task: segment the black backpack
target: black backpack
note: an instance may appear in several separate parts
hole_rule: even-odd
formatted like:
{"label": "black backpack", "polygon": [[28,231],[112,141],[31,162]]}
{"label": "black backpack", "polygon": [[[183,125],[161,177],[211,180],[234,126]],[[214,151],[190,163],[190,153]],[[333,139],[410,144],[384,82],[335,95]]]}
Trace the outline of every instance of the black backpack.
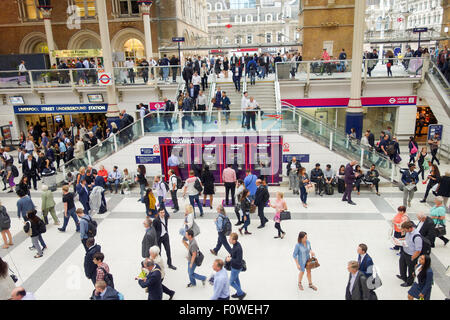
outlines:
{"label": "black backpack", "polygon": [[420,255],[429,255],[431,252],[431,241],[428,239],[424,237],[420,234],[417,234],[413,236],[413,240],[412,240],[414,243],[415,238],[419,236],[422,240],[422,249]]}
{"label": "black backpack", "polygon": [[92,219],[93,218],[87,219],[83,218],[84,220],[88,222],[88,229],[87,233],[88,237],[95,237],[97,233],[97,222]]}
{"label": "black backpack", "polygon": [[224,217],[223,219],[222,228],[222,232],[225,236],[229,236],[231,234],[232,230],[232,225],[230,219],[228,217]]}
{"label": "black backpack", "polygon": [[169,191],[169,187],[167,183],[165,181],[161,181],[161,184],[163,184],[166,190],[166,192]]}
{"label": "black backpack", "polygon": [[17,177],[19,176],[19,172],[16,166],[14,165],[13,164],[11,168],[13,177]]}
{"label": "black backpack", "polygon": [[201,184],[199,179],[198,178],[195,180],[194,187],[200,194],[203,190],[203,188]]}
{"label": "black backpack", "polygon": [[177,190],[182,189],[184,184],[183,183],[182,179],[180,178],[182,177],[176,176],[176,180]]}
{"label": "black backpack", "polygon": [[105,281],[106,285],[112,287],[110,288],[114,288],[114,283],[113,276],[112,274],[107,272],[103,267],[100,267],[100,269],[102,269],[104,273],[104,278],[103,280]]}
{"label": "black backpack", "polygon": [[41,220],[39,222],[39,233],[42,234],[46,232],[46,227],[45,223]]}
{"label": "black backpack", "polygon": [[5,230],[9,229],[11,224],[11,220],[7,212],[5,207],[1,206],[0,209],[0,228]]}

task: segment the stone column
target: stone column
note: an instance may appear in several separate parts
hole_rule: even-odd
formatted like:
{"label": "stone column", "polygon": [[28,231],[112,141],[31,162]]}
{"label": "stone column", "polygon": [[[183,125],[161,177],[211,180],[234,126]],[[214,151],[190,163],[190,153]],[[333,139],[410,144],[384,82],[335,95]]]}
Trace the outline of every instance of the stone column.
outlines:
{"label": "stone column", "polygon": [[117,99],[114,76],[114,72],[112,58],[112,52],[110,43],[110,39],[108,21],[106,6],[105,0],[96,0],[97,12],[101,41],[103,61],[103,66],[106,73],[110,73],[112,77],[112,85],[107,86],[108,110],[107,115],[109,124],[118,120],[119,108],[117,104]]}
{"label": "stone column", "polygon": [[360,139],[362,134],[363,122],[363,112],[361,100],[361,87],[362,71],[363,49],[365,22],[365,1],[361,1],[355,0],[354,21],[352,59],[352,68],[351,89],[349,105],[346,110],[346,132],[350,133],[351,127],[356,129],[357,138]]}
{"label": "stone column", "polygon": [[46,34],[47,44],[49,52],[50,60],[51,65],[55,64],[57,59],[52,56],[52,51],[56,50],[55,49],[51,21],[51,17],[52,7],[50,6],[42,6],[40,7],[39,8],[41,13],[42,13],[44,21],[45,32]]}
{"label": "stone column", "polygon": [[158,55],[158,54],[153,52],[152,43],[151,31],[150,16],[150,10],[152,5],[152,1],[141,1],[143,2],[139,2],[141,9],[143,19],[145,36],[145,41],[146,55],[148,60],[152,57],[157,59]]}

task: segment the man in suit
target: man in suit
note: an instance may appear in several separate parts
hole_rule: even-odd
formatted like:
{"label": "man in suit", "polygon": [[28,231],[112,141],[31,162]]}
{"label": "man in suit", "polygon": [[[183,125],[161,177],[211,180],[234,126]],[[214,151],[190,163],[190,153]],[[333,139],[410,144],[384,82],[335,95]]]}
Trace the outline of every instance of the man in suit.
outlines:
{"label": "man in suit", "polygon": [[260,229],[265,227],[265,225],[268,221],[268,220],[264,215],[264,209],[270,197],[269,193],[266,186],[263,185],[261,179],[257,179],[256,182],[257,189],[255,195],[255,199],[254,204],[257,206],[258,210],[258,215],[260,219],[261,223],[258,227]]}
{"label": "man in suit", "polygon": [[232,78],[237,92],[240,92],[241,88],[242,67],[242,66],[237,65],[232,65],[231,72],[232,70]]}
{"label": "man in suit", "polygon": [[185,97],[182,104],[183,117],[182,118],[182,126],[183,130],[185,127],[185,123],[186,121],[193,127],[195,126],[191,116],[191,111],[193,111],[194,107],[194,103],[192,99],[189,95],[187,91],[185,94]]}
{"label": "man in suit", "polygon": [[86,240],[86,244],[87,250],[85,255],[84,264],[84,268],[86,277],[91,280],[95,287],[97,271],[97,265],[93,263],[93,257],[95,253],[100,252],[101,252],[101,246],[97,244],[95,244],[95,239],[91,237]]}
{"label": "man in suit", "polygon": [[239,60],[235,53],[233,53],[233,55],[230,60],[230,65],[232,71],[234,67],[239,64]]}
{"label": "man in suit", "polygon": [[359,269],[367,278],[371,276],[372,275],[373,261],[371,257],[367,254],[367,250],[368,248],[366,244],[359,244],[357,251],[358,255],[358,259]]}
{"label": "man in suit", "polygon": [[161,250],[161,244],[163,244],[166,252],[167,258],[167,264],[170,269],[177,270],[172,264],[171,255],[170,243],[168,231],[168,222],[169,216],[165,214],[165,208],[159,208],[158,212],[158,216],[153,220],[153,225],[156,232],[156,237],[158,242],[158,246]]}
{"label": "man in suit", "polygon": [[84,179],[83,178],[77,186],[76,185],[76,190],[79,196],[79,200],[82,205],[84,209],[84,212],[88,214],[90,210],[89,199],[89,191],[86,185],[86,180]]}
{"label": "man in suit", "polygon": [[342,200],[343,201],[347,201],[349,204],[356,205],[351,199],[351,195],[353,188],[353,184],[356,178],[359,174],[354,172],[354,171],[353,167],[358,163],[356,160],[352,160],[351,162],[347,164],[345,170],[344,174],[345,190]]}
{"label": "man in suit", "polygon": [[146,231],[142,241],[142,257],[145,258],[149,258],[150,256],[149,249],[153,246],[158,245],[158,240],[156,231],[152,223],[152,219],[146,218],[146,220],[144,220],[143,224],[146,229]]}
{"label": "man in suit", "polygon": [[409,163],[408,166],[409,169],[404,171],[403,172],[401,179],[401,181],[404,185],[403,190],[404,194],[403,195],[403,204],[406,208],[406,206],[411,207],[411,202],[414,196],[414,194],[417,189],[416,185],[418,184],[419,178],[418,173],[414,170],[415,168],[415,164],[413,163]]}
{"label": "man in suit", "polygon": [[370,295],[369,290],[367,286],[367,279],[363,272],[358,271],[359,265],[357,261],[350,261],[348,264],[349,278],[348,283],[346,289],[345,300],[369,300]]}
{"label": "man in suit", "polygon": [[418,212],[417,215],[418,223],[416,228],[423,237],[428,239],[431,243],[431,247],[434,247],[435,239],[436,238],[435,227],[434,221],[426,214],[422,212]]}
{"label": "man in suit", "polygon": [[151,260],[147,259],[144,263],[144,268],[148,270],[148,276],[144,279],[135,278],[138,282],[141,287],[148,289],[148,300],[162,300],[163,289],[162,288],[162,280],[160,267]]}
{"label": "man in suit", "polygon": [[31,185],[31,179],[33,182],[33,186],[34,190],[37,190],[37,180],[38,170],[37,163],[32,154],[28,154],[27,160],[22,164],[22,167],[23,175],[28,177],[28,186],[30,189]]}

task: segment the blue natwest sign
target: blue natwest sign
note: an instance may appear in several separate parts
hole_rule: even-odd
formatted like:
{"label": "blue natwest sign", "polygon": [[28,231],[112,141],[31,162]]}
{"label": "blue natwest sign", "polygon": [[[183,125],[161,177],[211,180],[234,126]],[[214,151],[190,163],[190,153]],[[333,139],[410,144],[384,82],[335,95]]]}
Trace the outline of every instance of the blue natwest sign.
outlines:
{"label": "blue natwest sign", "polygon": [[14,114],[31,114],[50,113],[48,114],[57,113],[63,114],[66,113],[106,113],[108,109],[108,104],[65,104],[61,105],[32,105],[14,106]]}

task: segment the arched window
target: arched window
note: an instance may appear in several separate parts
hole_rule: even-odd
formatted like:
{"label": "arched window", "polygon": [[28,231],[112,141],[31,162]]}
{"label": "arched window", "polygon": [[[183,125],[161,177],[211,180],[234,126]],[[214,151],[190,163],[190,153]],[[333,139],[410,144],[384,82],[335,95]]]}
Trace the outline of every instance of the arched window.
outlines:
{"label": "arched window", "polygon": [[376,24],[376,30],[379,31],[381,30],[382,22],[382,18],[380,15],[377,19]]}
{"label": "arched window", "polygon": [[[208,11],[212,11],[212,7],[210,3],[207,3],[207,9]],[[182,0],[181,2],[183,2]]]}
{"label": "arched window", "polygon": [[272,22],[273,21],[273,17],[272,14],[266,14],[265,18],[266,22]]}
{"label": "arched window", "polygon": [[219,2],[215,4],[215,10],[218,11],[222,11],[223,9],[222,3]]}
{"label": "arched window", "polygon": [[253,16],[249,14],[247,15],[246,16],[246,22],[248,23],[252,23],[253,21]]}

